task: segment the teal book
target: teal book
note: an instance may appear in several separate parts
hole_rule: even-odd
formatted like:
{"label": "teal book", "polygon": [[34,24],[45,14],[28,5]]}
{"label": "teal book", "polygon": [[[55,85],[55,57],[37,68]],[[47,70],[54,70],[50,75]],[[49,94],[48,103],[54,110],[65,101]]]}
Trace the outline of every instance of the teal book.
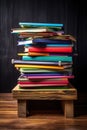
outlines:
{"label": "teal book", "polygon": [[64,61],[68,62],[72,62],[72,56],[40,56],[36,57],[26,56],[22,56],[22,60],[26,60],[35,61],[56,61],[57,62],[61,61],[64,62],[62,61],[66,62]]}
{"label": "teal book", "polygon": [[47,27],[45,26],[50,27],[63,27],[63,24],[57,23],[40,23],[28,22],[19,22],[19,24],[21,27],[25,27],[36,26],[40,26],[44,27],[42,26]]}

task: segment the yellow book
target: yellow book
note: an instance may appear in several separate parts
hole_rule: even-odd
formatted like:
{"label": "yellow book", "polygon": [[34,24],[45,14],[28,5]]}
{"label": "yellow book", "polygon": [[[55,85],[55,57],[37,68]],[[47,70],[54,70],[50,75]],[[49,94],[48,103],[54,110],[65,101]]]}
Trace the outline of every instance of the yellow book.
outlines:
{"label": "yellow book", "polygon": [[27,55],[32,56],[48,56],[50,54],[48,53],[40,53],[34,52],[31,52],[27,53],[19,53],[16,55],[21,56],[29,56]]}
{"label": "yellow book", "polygon": [[18,68],[31,68],[29,67],[35,68],[39,68],[48,69],[61,70],[59,69],[63,70],[65,68],[62,66],[50,66],[38,65],[29,65],[19,64],[15,64],[15,67]]}
{"label": "yellow book", "polygon": [[21,56],[28,56],[30,54],[26,53],[19,53],[16,55]]}

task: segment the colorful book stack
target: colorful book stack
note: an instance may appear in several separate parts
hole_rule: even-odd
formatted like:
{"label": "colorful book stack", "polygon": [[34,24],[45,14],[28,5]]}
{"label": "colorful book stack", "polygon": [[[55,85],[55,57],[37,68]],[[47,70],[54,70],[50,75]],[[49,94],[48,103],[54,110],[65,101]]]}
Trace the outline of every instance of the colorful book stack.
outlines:
{"label": "colorful book stack", "polygon": [[[18,50],[20,50],[17,55],[21,58],[19,59],[12,59],[12,64],[20,71],[20,75],[18,79],[18,84],[20,88],[63,88],[67,88],[69,83],[69,79],[74,78],[73,71],[73,58],[75,46],[75,43],[76,41],[74,37],[70,35],[65,35],[64,32],[64,25],[62,24],[42,23],[33,23],[25,22],[21,22],[19,23],[20,27],[18,28],[13,28],[11,31],[11,33],[16,34],[18,38],[17,44]],[[23,50],[21,49],[19,48],[23,48]]]}

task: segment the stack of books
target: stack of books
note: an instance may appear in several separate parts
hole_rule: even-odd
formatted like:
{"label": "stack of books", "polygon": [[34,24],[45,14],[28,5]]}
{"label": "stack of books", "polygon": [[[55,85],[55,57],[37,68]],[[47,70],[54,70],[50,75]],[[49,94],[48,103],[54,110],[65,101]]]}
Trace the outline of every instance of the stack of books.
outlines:
{"label": "stack of books", "polygon": [[71,35],[68,35],[64,34],[64,26],[63,24],[43,23],[34,23],[24,22],[20,22],[19,25],[21,27],[11,29],[11,33],[14,34],[16,34],[18,38],[17,44],[18,52],[19,59],[12,59],[12,64],[20,71],[20,75],[18,79],[18,84],[20,88],[63,88],[67,88],[69,83],[69,79],[74,78],[73,71],[73,57],[75,50],[76,39]]}

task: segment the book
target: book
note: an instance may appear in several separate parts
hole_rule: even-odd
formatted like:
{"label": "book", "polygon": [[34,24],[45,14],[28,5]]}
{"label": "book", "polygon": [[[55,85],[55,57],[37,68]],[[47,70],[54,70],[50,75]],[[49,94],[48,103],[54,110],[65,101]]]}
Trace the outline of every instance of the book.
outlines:
{"label": "book", "polygon": [[49,54],[50,53],[45,53],[39,52],[41,53],[37,52],[28,52],[28,55],[31,56],[48,56]]}
{"label": "book", "polygon": [[61,61],[58,62],[54,61],[56,62],[48,61],[50,62],[46,61],[47,62],[41,61],[30,61],[18,60],[12,59],[11,62],[13,64],[22,64],[35,65],[47,65],[52,66],[50,65],[59,66],[70,66],[71,65],[72,67],[72,62],[59,62]]}
{"label": "book", "polygon": [[[63,89],[65,85],[65,89],[67,88],[68,84],[64,83],[60,83],[58,84],[59,83],[55,84],[48,83],[50,84],[30,84],[32,85],[26,84],[27,85],[23,84],[18,84],[20,88],[24,88],[24,89],[28,88],[28,89],[32,88],[36,88],[34,89],[38,88],[36,89],[41,88],[41,90],[43,86],[45,90],[47,88],[45,87],[50,87],[51,90],[51,86],[54,87],[55,87],[56,85],[57,89],[62,89],[61,87],[63,87]],[[59,85],[59,88],[58,87]],[[52,89],[53,89],[53,88],[52,87]]]}
{"label": "book", "polygon": [[48,76],[49,78],[52,77],[53,77],[53,78],[57,76],[58,78],[58,76],[62,77],[60,76],[64,76],[68,77],[66,76],[71,77],[71,75],[67,75],[62,73],[57,73],[59,72],[54,73],[48,72],[50,73],[28,73],[30,74],[26,73],[23,73],[22,76],[29,77],[33,76],[31,77],[35,76],[33,77],[37,76],[35,77],[39,76],[43,76],[42,77]]}
{"label": "book", "polygon": [[35,91],[33,90],[37,91],[35,90],[39,91],[43,91],[41,90],[45,91],[49,91],[48,90],[52,91],[57,90],[57,91],[61,89],[65,90],[68,89],[69,89],[69,83],[68,85],[64,84],[61,84],[60,86],[60,84],[56,86],[57,85],[53,86],[48,85],[50,86],[40,86],[42,85],[36,86],[27,86],[29,85],[25,86],[23,84],[23,86],[18,84],[19,89],[29,89],[29,91],[33,91],[31,90]]}
{"label": "book", "polygon": [[31,33],[34,32],[32,33],[43,32],[53,32],[53,30],[52,29],[44,28],[13,28],[15,29],[11,29],[11,33],[20,33],[27,32]]}
{"label": "book", "polygon": [[29,47],[28,52],[55,52],[59,53],[57,52],[61,53],[59,52],[63,53],[61,52],[66,53],[72,53],[73,50],[72,47],[42,47],[44,48],[40,47]]}
{"label": "book", "polygon": [[24,67],[29,68],[29,67],[36,68],[40,68],[47,69],[60,70],[65,68],[62,66],[49,66],[45,65],[47,66],[41,65],[32,65],[20,64],[15,64],[14,66],[17,68],[26,68]]}
{"label": "book", "polygon": [[22,60],[36,61],[53,61],[60,62],[58,61],[65,62],[63,61],[68,62],[72,62],[72,56],[40,56],[36,57],[26,56],[22,56]]}
{"label": "book", "polygon": [[55,44],[57,44],[55,43],[60,44],[72,44],[72,41],[70,40],[64,40],[51,38],[34,38],[33,41],[33,43],[43,43],[50,44],[48,43],[52,44],[50,43]]}
{"label": "book", "polygon": [[74,36],[70,35],[66,34],[68,35],[62,34],[64,35],[55,35],[50,37],[50,39],[55,39],[64,41],[62,40],[67,40],[65,41],[71,40],[72,42],[76,42],[76,38]]}
{"label": "book", "polygon": [[24,54],[24,52],[22,53],[17,53],[18,56],[28,56],[30,54],[25,52]]}
{"label": "book", "polygon": [[32,80],[33,79],[38,79],[36,80],[40,79],[38,80],[43,79],[52,79],[59,78],[57,79],[61,78],[65,78],[70,79],[75,77],[72,75],[44,75],[40,76],[42,75],[36,76],[33,75],[33,76],[25,74],[23,76],[28,78]]}
{"label": "book", "polygon": [[19,40],[21,41],[18,40],[17,44],[18,42],[17,46],[25,45],[29,46],[40,47],[50,47],[48,46],[57,47],[73,47],[73,44],[63,43],[59,44],[61,43],[41,43],[43,44],[39,43],[34,43],[33,45],[33,40],[31,39],[29,40]]}
{"label": "book", "polygon": [[32,45],[33,42],[32,39],[27,39],[29,40],[21,40],[19,41],[18,39],[17,43],[19,44],[16,45],[29,45],[27,46]]}
{"label": "book", "polygon": [[43,78],[36,80],[32,80],[34,79],[29,78],[29,76],[24,75],[20,75],[18,79],[16,80],[22,82],[22,81],[25,82],[30,82],[28,81],[32,82],[36,82],[39,83],[37,82],[50,81],[68,81],[68,78],[63,76],[61,78],[61,76],[58,78],[50,78],[46,79],[46,78],[41,79]]}
{"label": "book", "polygon": [[[47,52],[48,53],[44,52],[27,52],[28,56],[33,56],[31,57],[38,56],[68,56],[66,55],[70,56],[74,56],[74,54],[72,53],[63,53],[65,52],[61,53],[59,53],[51,52],[53,53],[49,52],[51,53]],[[21,55],[22,57],[24,53],[21,53]],[[19,54],[20,56],[20,53]],[[26,55],[26,54],[25,53],[25,55]]]}
{"label": "book", "polygon": [[41,81],[37,82],[36,80],[36,82],[26,81],[18,81],[18,84],[23,85],[35,85],[35,86],[39,84],[42,85],[46,85],[53,84],[51,85],[64,84],[68,84],[69,82],[65,80],[63,81],[64,80],[60,81],[62,80],[57,81],[55,80],[52,80],[48,81]]}
{"label": "book", "polygon": [[40,47],[38,48],[43,47],[73,47],[74,45],[73,44],[61,43],[62,44],[58,43],[41,43],[43,44],[39,43],[33,43],[35,44],[30,44],[34,47]]}
{"label": "book", "polygon": [[[43,38],[54,36],[59,34],[55,32],[44,32],[46,33],[42,32],[32,33],[26,32],[22,32],[19,34],[19,37],[24,38],[30,37],[35,38],[45,37]],[[59,30],[58,32],[60,32]]]}
{"label": "book", "polygon": [[63,27],[65,25],[58,23],[41,23],[29,22],[19,22],[19,25],[22,27],[39,27],[37,26],[41,27],[39,26],[44,27]]}
{"label": "book", "polygon": [[59,71],[54,70],[44,69],[39,68],[41,69],[35,68],[31,68],[33,67],[29,68],[20,68],[19,71],[24,74],[29,74],[27,73],[34,74],[40,74],[41,72],[41,74],[45,73],[43,74],[48,73],[58,73],[59,75],[63,75],[61,74],[66,75],[72,75],[72,69],[70,68],[62,70],[57,70]]}

